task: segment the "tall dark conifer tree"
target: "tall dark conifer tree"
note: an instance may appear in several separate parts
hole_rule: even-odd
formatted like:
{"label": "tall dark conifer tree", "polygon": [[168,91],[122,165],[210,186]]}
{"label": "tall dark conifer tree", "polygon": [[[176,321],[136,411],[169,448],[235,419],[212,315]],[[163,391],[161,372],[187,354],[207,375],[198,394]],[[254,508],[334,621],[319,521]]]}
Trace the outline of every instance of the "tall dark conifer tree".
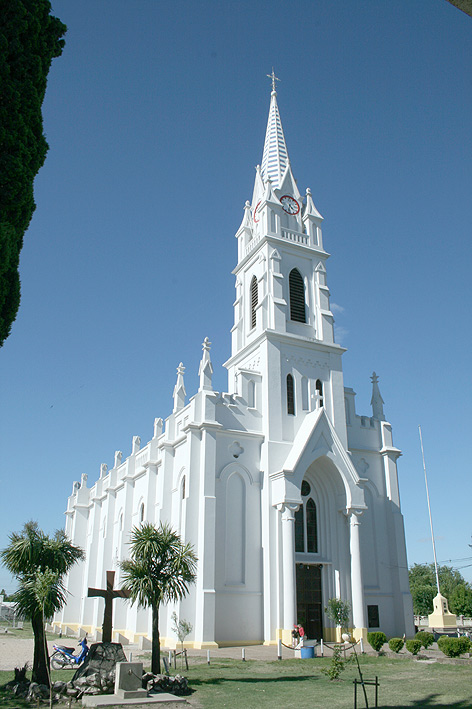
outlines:
{"label": "tall dark conifer tree", "polygon": [[49,0],[0,0],[0,347],[10,333],[11,326],[16,317],[20,300],[19,260],[24,234],[30,223],[35,207],[33,195],[33,180],[44,162],[48,147],[43,131],[42,114],[41,109],[46,90],[47,78],[52,59],[61,55],[65,42],[62,38],[66,31],[66,26],[58,19],[50,15],[51,7]]}

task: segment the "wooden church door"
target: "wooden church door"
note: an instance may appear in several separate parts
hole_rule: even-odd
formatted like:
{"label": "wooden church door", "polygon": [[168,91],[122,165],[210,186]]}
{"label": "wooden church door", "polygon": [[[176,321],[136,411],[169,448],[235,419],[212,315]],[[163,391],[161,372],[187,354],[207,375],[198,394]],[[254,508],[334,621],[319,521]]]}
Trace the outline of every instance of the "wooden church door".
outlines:
{"label": "wooden church door", "polygon": [[303,626],[307,638],[320,640],[323,636],[321,576],[322,566],[316,565],[296,564],[297,611],[297,622]]}

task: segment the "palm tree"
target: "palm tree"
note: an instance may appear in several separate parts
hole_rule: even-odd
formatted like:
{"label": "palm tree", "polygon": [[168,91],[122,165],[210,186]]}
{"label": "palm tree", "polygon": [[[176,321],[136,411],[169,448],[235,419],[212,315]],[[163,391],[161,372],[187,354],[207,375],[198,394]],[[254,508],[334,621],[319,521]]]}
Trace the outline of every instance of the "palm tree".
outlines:
{"label": "palm tree", "polygon": [[123,561],[120,565],[123,572],[123,588],[129,591],[131,603],[137,602],[140,607],[152,607],[152,646],[151,671],[155,674],[160,673],[159,608],[160,604],[179,600],[187,595],[190,584],[195,582],[197,558],[191,544],[183,543],[179,535],[166,523],[161,523],[158,528],[149,522],[133,528],[130,538],[131,558]]}
{"label": "palm tree", "polygon": [[16,576],[20,586],[11,599],[16,602],[16,611],[31,622],[34,635],[34,651],[32,675],[33,681],[49,686],[48,666],[49,660],[45,635],[44,619],[51,616],[63,607],[66,599],[62,578],[78,560],[85,558],[83,550],[73,545],[67,538],[63,530],[58,530],[52,538],[40,530],[36,522],[27,522],[20,533],[12,533],[9,538],[11,543],[0,553],[2,562],[10,572]]}

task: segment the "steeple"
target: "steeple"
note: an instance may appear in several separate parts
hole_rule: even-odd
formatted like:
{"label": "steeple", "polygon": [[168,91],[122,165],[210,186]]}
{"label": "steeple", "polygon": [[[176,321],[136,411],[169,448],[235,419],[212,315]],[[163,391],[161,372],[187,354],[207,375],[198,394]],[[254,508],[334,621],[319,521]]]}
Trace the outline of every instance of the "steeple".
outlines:
{"label": "steeple", "polygon": [[372,385],[372,396],[371,401],[373,416],[373,418],[383,421],[386,419],[384,414],[383,407],[384,402],[381,396],[378,384],[379,378],[374,371],[371,377]]}
{"label": "steeple", "polygon": [[278,189],[281,187],[284,174],[289,162],[288,154],[277,102],[277,93],[275,89],[275,82],[277,78],[272,70],[272,75],[268,75],[272,80],[272,85],[271,100],[262,161],[261,172],[264,182],[270,178],[273,188]]}

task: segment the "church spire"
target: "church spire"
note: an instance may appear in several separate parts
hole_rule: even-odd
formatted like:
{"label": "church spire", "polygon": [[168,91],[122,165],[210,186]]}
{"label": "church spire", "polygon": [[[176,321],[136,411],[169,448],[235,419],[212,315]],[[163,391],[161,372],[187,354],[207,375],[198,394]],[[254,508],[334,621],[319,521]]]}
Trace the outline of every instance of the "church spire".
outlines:
{"label": "church spire", "polygon": [[288,154],[283,131],[276,97],[275,82],[279,80],[272,69],[272,74],[267,76],[272,79],[272,85],[271,100],[262,161],[261,172],[264,183],[267,179],[271,180],[273,188],[277,189],[281,187],[283,177],[289,162]]}
{"label": "church spire", "polygon": [[383,407],[384,402],[380,393],[378,383],[379,379],[374,370],[371,377],[372,385],[372,396],[371,401],[373,416],[373,418],[383,421],[385,418]]}

